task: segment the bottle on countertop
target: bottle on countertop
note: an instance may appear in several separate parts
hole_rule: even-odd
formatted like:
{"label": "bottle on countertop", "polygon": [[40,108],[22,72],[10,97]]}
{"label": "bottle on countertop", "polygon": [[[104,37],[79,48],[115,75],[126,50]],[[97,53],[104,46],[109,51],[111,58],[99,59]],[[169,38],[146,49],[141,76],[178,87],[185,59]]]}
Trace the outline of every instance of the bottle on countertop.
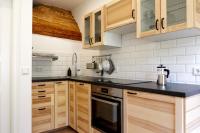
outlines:
{"label": "bottle on countertop", "polygon": [[70,67],[69,67],[67,72],[67,76],[71,76],[72,74]]}

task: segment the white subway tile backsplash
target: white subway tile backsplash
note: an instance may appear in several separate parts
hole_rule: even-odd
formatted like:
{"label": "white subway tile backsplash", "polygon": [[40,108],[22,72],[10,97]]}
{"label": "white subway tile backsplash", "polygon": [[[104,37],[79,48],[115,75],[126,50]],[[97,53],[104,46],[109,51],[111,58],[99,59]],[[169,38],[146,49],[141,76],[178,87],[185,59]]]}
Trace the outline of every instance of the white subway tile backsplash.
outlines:
{"label": "white subway tile backsplash", "polygon": [[173,48],[169,49],[169,56],[178,56],[185,55],[185,50],[186,52],[185,48]]}
{"label": "white subway tile backsplash", "polygon": [[190,37],[186,38],[182,38],[177,40],[177,47],[182,47],[191,46],[195,45],[195,37]]}
{"label": "white subway tile backsplash", "polygon": [[165,41],[161,42],[161,48],[175,48],[176,46],[176,40],[167,40],[169,41]]}
{"label": "white subway tile backsplash", "polygon": [[86,69],[85,63],[92,61],[92,56],[102,54],[112,54],[112,59],[116,69],[112,75],[105,74],[105,77],[114,78],[118,78],[144,80],[148,80],[157,81],[157,69],[156,67],[160,64],[164,64],[171,72],[169,77],[168,82],[185,83],[193,83],[200,84],[200,77],[192,75],[192,71],[193,67],[200,67],[200,36],[194,37],[183,38],[175,40],[171,40],[159,42],[151,42],[144,39],[135,39],[135,33],[130,33],[122,36],[122,48],[117,48],[113,49],[96,51],[82,49],[74,47],[65,51],[67,52],[59,55],[59,60],[54,62],[44,61],[33,61],[33,76],[61,76],[66,75],[67,69],[72,66],[71,59],[72,53],[78,49],[78,65],[81,70],[80,74],[91,76],[100,76],[94,71]]}
{"label": "white subway tile backsplash", "polygon": [[176,57],[174,56],[170,56],[172,57],[161,57],[161,64],[176,64]]}
{"label": "white subway tile backsplash", "polygon": [[195,64],[195,56],[178,56],[177,59],[177,64]]}
{"label": "white subway tile backsplash", "polygon": [[195,76],[194,76],[190,73],[177,73],[177,80],[178,82],[182,82],[186,83],[184,82],[189,83],[194,83],[195,81]]}

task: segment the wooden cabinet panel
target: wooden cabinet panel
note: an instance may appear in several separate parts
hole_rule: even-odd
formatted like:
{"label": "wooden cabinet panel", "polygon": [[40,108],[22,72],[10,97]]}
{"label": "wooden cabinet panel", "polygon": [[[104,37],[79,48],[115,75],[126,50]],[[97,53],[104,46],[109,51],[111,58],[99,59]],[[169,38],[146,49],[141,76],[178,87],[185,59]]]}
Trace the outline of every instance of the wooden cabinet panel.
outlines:
{"label": "wooden cabinet panel", "polygon": [[68,125],[68,82],[56,82],[55,87],[55,128],[57,128],[64,127],[64,126]]}
{"label": "wooden cabinet panel", "polygon": [[76,85],[76,92],[77,108],[77,131],[80,133],[90,133],[91,129],[91,85],[89,84],[81,83],[77,82]]}
{"label": "wooden cabinet panel", "polygon": [[[159,95],[153,95],[151,99],[149,96],[147,96],[152,94],[149,94],[145,95],[145,93],[140,94],[140,92],[136,92],[128,91],[129,92],[125,92],[125,97],[124,95],[125,103],[124,101],[125,107],[125,125],[126,133],[132,133],[130,132],[139,133],[175,133],[175,125],[176,127],[175,120],[176,120],[175,113],[175,103],[171,102],[167,102],[166,100],[162,101],[163,96],[159,97]],[[173,98],[169,97],[169,101],[173,100]],[[153,98],[156,97],[158,98]]]}
{"label": "wooden cabinet panel", "polygon": [[69,126],[73,128],[75,130],[77,129],[76,120],[76,93],[75,82],[70,81],[68,82],[69,84]]}
{"label": "wooden cabinet panel", "polygon": [[54,83],[52,82],[49,82],[45,83],[33,83],[32,88],[32,132],[34,133],[38,133],[49,130],[54,129]]}
{"label": "wooden cabinet panel", "polygon": [[104,9],[105,17],[105,29],[106,31],[111,29],[115,28],[128,24],[132,23],[136,21],[136,0],[116,0],[106,5],[105,6],[105,11]]}

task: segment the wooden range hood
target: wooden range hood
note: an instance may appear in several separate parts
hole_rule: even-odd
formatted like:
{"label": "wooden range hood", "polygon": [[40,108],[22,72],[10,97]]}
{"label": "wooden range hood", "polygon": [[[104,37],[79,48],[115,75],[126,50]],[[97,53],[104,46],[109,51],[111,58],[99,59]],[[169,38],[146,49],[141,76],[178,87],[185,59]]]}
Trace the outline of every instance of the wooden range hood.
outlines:
{"label": "wooden range hood", "polygon": [[71,11],[69,11],[55,7],[43,5],[35,5],[33,8],[33,32],[34,34],[38,34],[56,37],[69,39],[81,41],[81,33],[77,24],[75,20],[72,15]]}

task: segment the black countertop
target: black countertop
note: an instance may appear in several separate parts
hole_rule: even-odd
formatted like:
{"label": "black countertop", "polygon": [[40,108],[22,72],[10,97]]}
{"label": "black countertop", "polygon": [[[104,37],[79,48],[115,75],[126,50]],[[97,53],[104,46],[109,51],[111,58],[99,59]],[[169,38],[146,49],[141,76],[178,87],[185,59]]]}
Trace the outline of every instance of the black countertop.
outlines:
{"label": "black countertop", "polygon": [[[157,85],[156,82],[145,81],[131,80],[118,79],[110,78],[88,77],[90,76],[79,76],[77,77],[34,77],[32,78],[32,82],[40,82],[59,81],[69,80],[72,81],[83,82],[92,84],[118,88],[123,89],[139,91],[153,93],[167,95],[172,96],[183,97],[187,97],[195,95],[200,94],[200,85],[184,84],[172,83],[168,83],[165,87]],[[143,83],[138,83],[140,82],[145,82]]]}

